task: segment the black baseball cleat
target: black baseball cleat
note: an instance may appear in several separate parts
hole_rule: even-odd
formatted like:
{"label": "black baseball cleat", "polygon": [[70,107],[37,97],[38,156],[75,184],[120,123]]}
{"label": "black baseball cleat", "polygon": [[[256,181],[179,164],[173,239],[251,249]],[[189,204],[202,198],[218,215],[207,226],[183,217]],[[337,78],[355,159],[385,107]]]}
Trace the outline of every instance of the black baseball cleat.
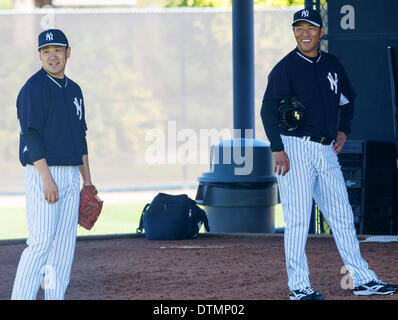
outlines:
{"label": "black baseball cleat", "polygon": [[354,288],[353,293],[357,296],[379,295],[391,295],[397,292],[398,290],[398,286],[385,283],[379,280],[374,280],[365,284]]}
{"label": "black baseball cleat", "polygon": [[290,300],[324,300],[324,298],[322,294],[316,291],[309,287],[306,287],[308,288],[295,290],[290,291]]}

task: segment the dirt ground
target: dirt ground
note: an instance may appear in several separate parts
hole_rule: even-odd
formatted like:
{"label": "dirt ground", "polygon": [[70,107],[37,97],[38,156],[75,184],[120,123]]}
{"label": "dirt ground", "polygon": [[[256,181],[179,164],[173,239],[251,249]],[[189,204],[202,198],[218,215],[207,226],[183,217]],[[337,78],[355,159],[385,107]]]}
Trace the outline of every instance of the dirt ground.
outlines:
{"label": "dirt ground", "polygon": [[[124,238],[102,239],[83,238],[77,241],[75,256],[70,283],[66,295],[66,300],[288,300],[287,278],[285,268],[283,244],[283,234],[265,235],[213,234],[209,233],[192,240],[168,241],[154,241],[132,235]],[[310,236],[307,243],[307,254],[310,270],[310,275],[313,287],[323,293],[327,300],[398,300],[398,295],[388,296],[354,297],[351,290],[344,289],[347,284],[347,277],[332,236]],[[362,255],[382,280],[392,283],[398,283],[398,242],[383,243],[365,242],[360,244]],[[17,265],[22,251],[26,245],[22,243],[0,245],[0,300],[6,300],[10,298]],[[41,288],[37,299],[43,299],[43,292]]]}

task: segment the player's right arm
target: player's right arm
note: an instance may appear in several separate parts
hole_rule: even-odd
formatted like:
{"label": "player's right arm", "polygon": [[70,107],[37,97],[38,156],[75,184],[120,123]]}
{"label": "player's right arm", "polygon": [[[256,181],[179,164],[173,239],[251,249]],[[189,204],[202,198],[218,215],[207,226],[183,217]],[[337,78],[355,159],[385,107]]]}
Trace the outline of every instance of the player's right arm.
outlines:
{"label": "player's right arm", "polygon": [[23,140],[27,147],[29,151],[29,155],[33,164],[38,171],[41,177],[42,181],[43,189],[43,193],[45,200],[52,204],[56,202],[59,198],[57,185],[54,181],[51,173],[47,164],[45,157],[45,152],[44,143],[38,131],[32,128],[28,128],[23,135]]}
{"label": "player's right arm", "polygon": [[290,169],[290,163],[289,158],[287,154],[284,150],[283,143],[280,136],[280,131],[278,125],[278,118],[277,114],[278,100],[271,100],[263,99],[261,111],[261,116],[265,132],[270,142],[270,148],[273,153],[274,163],[274,172],[279,175],[285,175]]}
{"label": "player's right arm", "polygon": [[52,204],[58,201],[59,197],[58,190],[57,186],[53,178],[48,166],[45,158],[38,160],[33,163],[36,168],[38,171],[41,177],[43,186],[43,192],[45,200],[49,202],[48,203]]}
{"label": "player's right arm", "polygon": [[28,149],[31,162],[38,171],[42,180],[43,192],[44,198],[51,204],[55,203],[59,198],[57,186],[49,169],[45,156],[44,142],[40,133],[41,129],[44,125],[44,121],[45,117],[42,99],[43,99],[41,88],[30,85],[25,85],[18,96],[17,103],[17,109],[21,130],[21,134],[24,143]]}
{"label": "player's right arm", "polygon": [[281,175],[282,173],[283,177],[290,169],[290,161],[288,156],[284,150],[276,152],[273,152],[274,162],[275,166],[274,171],[276,174]]}
{"label": "player's right arm", "polygon": [[270,146],[274,159],[274,172],[279,175],[281,174],[284,176],[290,169],[290,161],[288,155],[284,150],[284,146],[280,134],[278,114],[278,106],[281,99],[293,96],[289,81],[288,73],[287,73],[286,68],[283,62],[279,62],[269,74],[267,87],[262,101],[261,116],[264,128],[267,136],[270,142]]}

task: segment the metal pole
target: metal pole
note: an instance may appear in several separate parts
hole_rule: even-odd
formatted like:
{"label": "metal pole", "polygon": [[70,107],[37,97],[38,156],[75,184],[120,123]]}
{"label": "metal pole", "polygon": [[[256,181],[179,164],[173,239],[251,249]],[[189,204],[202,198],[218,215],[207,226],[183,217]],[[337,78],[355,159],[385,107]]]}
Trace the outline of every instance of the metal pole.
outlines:
{"label": "metal pole", "polygon": [[[317,214],[315,208],[315,203],[313,200],[313,203],[311,213],[310,223],[308,233],[311,234],[315,234],[316,232],[316,216]],[[304,3],[304,7],[307,9],[314,9],[316,0],[305,0]]]}
{"label": "metal pole", "polygon": [[249,129],[253,130],[250,138],[254,138],[254,130],[255,126],[254,115],[254,49],[253,0],[233,0],[232,9],[233,37],[233,123],[234,129],[240,129],[242,133],[239,137],[245,137],[245,129]]}
{"label": "metal pole", "polygon": [[[186,67],[185,69],[186,64],[185,41],[186,36],[185,35],[185,15],[181,15],[180,40],[180,49],[181,57],[180,61],[181,71],[180,70],[181,78],[181,122],[184,127],[187,119],[186,114],[187,110],[186,101]],[[187,181],[187,164],[184,162],[182,165],[182,174],[183,184],[185,185]]]}
{"label": "metal pole", "polygon": [[397,146],[397,150],[398,150],[397,129],[397,115],[398,115],[397,111],[396,98],[396,94],[394,70],[393,57],[392,50],[393,50],[391,46],[388,46],[387,49],[388,67],[389,71],[389,75],[391,92],[391,96],[392,114],[394,138],[395,141]]}
{"label": "metal pole", "polygon": [[308,9],[314,9],[315,0],[305,0],[304,3],[305,8]]}

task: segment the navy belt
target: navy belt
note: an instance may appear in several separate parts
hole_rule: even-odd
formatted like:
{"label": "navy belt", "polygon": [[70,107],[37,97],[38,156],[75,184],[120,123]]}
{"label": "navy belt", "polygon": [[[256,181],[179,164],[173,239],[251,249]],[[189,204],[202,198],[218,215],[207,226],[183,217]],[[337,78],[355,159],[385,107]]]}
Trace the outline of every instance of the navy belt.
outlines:
{"label": "navy belt", "polygon": [[310,141],[319,143],[323,145],[330,145],[334,140],[335,139],[323,137],[304,136],[302,136],[302,137],[302,138]]}

